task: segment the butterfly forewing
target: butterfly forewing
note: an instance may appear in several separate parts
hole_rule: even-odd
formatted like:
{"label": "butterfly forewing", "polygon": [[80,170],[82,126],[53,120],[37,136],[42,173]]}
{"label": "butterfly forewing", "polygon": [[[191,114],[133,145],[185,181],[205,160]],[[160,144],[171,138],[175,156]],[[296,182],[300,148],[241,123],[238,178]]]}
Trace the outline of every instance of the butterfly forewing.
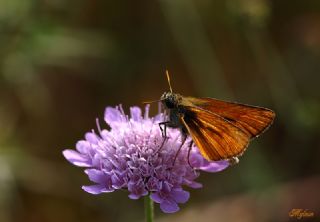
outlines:
{"label": "butterfly forewing", "polygon": [[215,160],[228,159],[236,156],[241,155],[246,148],[250,140],[250,136],[245,132],[233,124],[227,121],[218,115],[209,111],[203,109],[195,106],[185,106],[185,114],[182,120],[182,122],[185,126],[188,132],[204,157],[209,160]]}
{"label": "butterfly forewing", "polygon": [[266,129],[270,126],[276,114],[271,110],[265,108],[247,105],[236,103],[231,102],[227,102],[215,99],[209,98],[202,98],[186,97],[185,99],[190,102],[195,106],[197,106],[205,110],[207,110],[220,116],[226,120],[230,122],[236,126],[241,129],[251,137],[255,137],[259,135]]}

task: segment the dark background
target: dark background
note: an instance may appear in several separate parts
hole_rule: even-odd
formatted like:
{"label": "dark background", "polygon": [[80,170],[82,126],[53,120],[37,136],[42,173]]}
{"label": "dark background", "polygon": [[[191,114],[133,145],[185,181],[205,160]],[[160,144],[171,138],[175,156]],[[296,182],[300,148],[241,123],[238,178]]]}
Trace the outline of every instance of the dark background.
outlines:
{"label": "dark background", "polygon": [[128,200],[126,191],[94,196],[83,192],[80,185],[91,184],[81,169],[73,166],[64,159],[61,153],[63,149],[74,148],[76,141],[83,138],[84,133],[95,127],[95,117],[103,118],[104,107],[121,103],[127,108],[133,105],[143,106],[140,102],[159,98],[168,88],[164,69],[169,69],[174,90],[184,95],[212,97],[267,107],[276,111],[277,117],[272,127],[260,138],[253,142],[237,166],[216,174],[202,174],[198,180],[204,184],[204,189],[191,190],[191,200],[182,206],[182,210],[174,215],[164,215],[156,204],[156,217],[163,221],[298,221],[287,214],[293,208],[308,209],[315,213],[314,220],[319,216],[320,196],[319,190],[320,184],[320,92],[320,0],[295,1],[291,0],[228,0],[224,1],[194,0],[125,1],[71,0],[1,0],[0,5],[0,222],[23,222],[143,221],[143,201]]}

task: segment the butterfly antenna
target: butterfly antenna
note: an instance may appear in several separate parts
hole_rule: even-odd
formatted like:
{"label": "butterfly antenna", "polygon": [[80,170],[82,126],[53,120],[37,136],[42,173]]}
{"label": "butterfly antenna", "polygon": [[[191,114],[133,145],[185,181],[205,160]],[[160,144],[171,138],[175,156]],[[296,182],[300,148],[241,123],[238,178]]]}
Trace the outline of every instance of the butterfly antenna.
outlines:
{"label": "butterfly antenna", "polygon": [[166,69],[166,74],[168,82],[170,88],[170,92],[173,93],[173,92],[170,79],[169,71],[167,70]]}
{"label": "butterfly antenna", "polygon": [[145,104],[149,104],[162,101],[161,99],[159,100],[147,101],[141,103]]}

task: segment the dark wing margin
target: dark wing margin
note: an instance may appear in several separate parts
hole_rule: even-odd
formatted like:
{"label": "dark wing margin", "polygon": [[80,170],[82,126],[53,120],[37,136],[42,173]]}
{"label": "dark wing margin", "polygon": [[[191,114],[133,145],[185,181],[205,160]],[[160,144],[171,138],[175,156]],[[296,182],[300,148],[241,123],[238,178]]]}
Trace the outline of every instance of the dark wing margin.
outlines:
{"label": "dark wing margin", "polygon": [[182,122],[203,156],[208,160],[212,161],[216,161],[220,160],[227,159],[241,155],[245,150],[250,140],[249,135],[236,126],[217,115],[213,113],[206,110],[202,110],[201,108],[190,106],[186,106],[186,111],[184,117],[180,117]]}
{"label": "dark wing margin", "polygon": [[248,134],[251,138],[259,136],[262,133],[271,125],[275,117],[275,113],[272,110],[260,107],[231,102],[227,102],[211,98],[202,98],[186,97],[192,104],[201,108],[202,109],[207,110],[220,116],[226,120],[230,122]]}

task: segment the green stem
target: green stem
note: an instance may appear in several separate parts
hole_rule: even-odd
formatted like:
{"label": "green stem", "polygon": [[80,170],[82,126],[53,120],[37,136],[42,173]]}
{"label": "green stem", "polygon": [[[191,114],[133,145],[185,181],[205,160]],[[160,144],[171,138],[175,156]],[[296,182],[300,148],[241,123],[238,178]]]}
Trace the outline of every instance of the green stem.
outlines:
{"label": "green stem", "polygon": [[154,204],[152,200],[149,195],[148,195],[144,197],[144,201],[145,215],[145,222],[153,222],[154,220]]}

